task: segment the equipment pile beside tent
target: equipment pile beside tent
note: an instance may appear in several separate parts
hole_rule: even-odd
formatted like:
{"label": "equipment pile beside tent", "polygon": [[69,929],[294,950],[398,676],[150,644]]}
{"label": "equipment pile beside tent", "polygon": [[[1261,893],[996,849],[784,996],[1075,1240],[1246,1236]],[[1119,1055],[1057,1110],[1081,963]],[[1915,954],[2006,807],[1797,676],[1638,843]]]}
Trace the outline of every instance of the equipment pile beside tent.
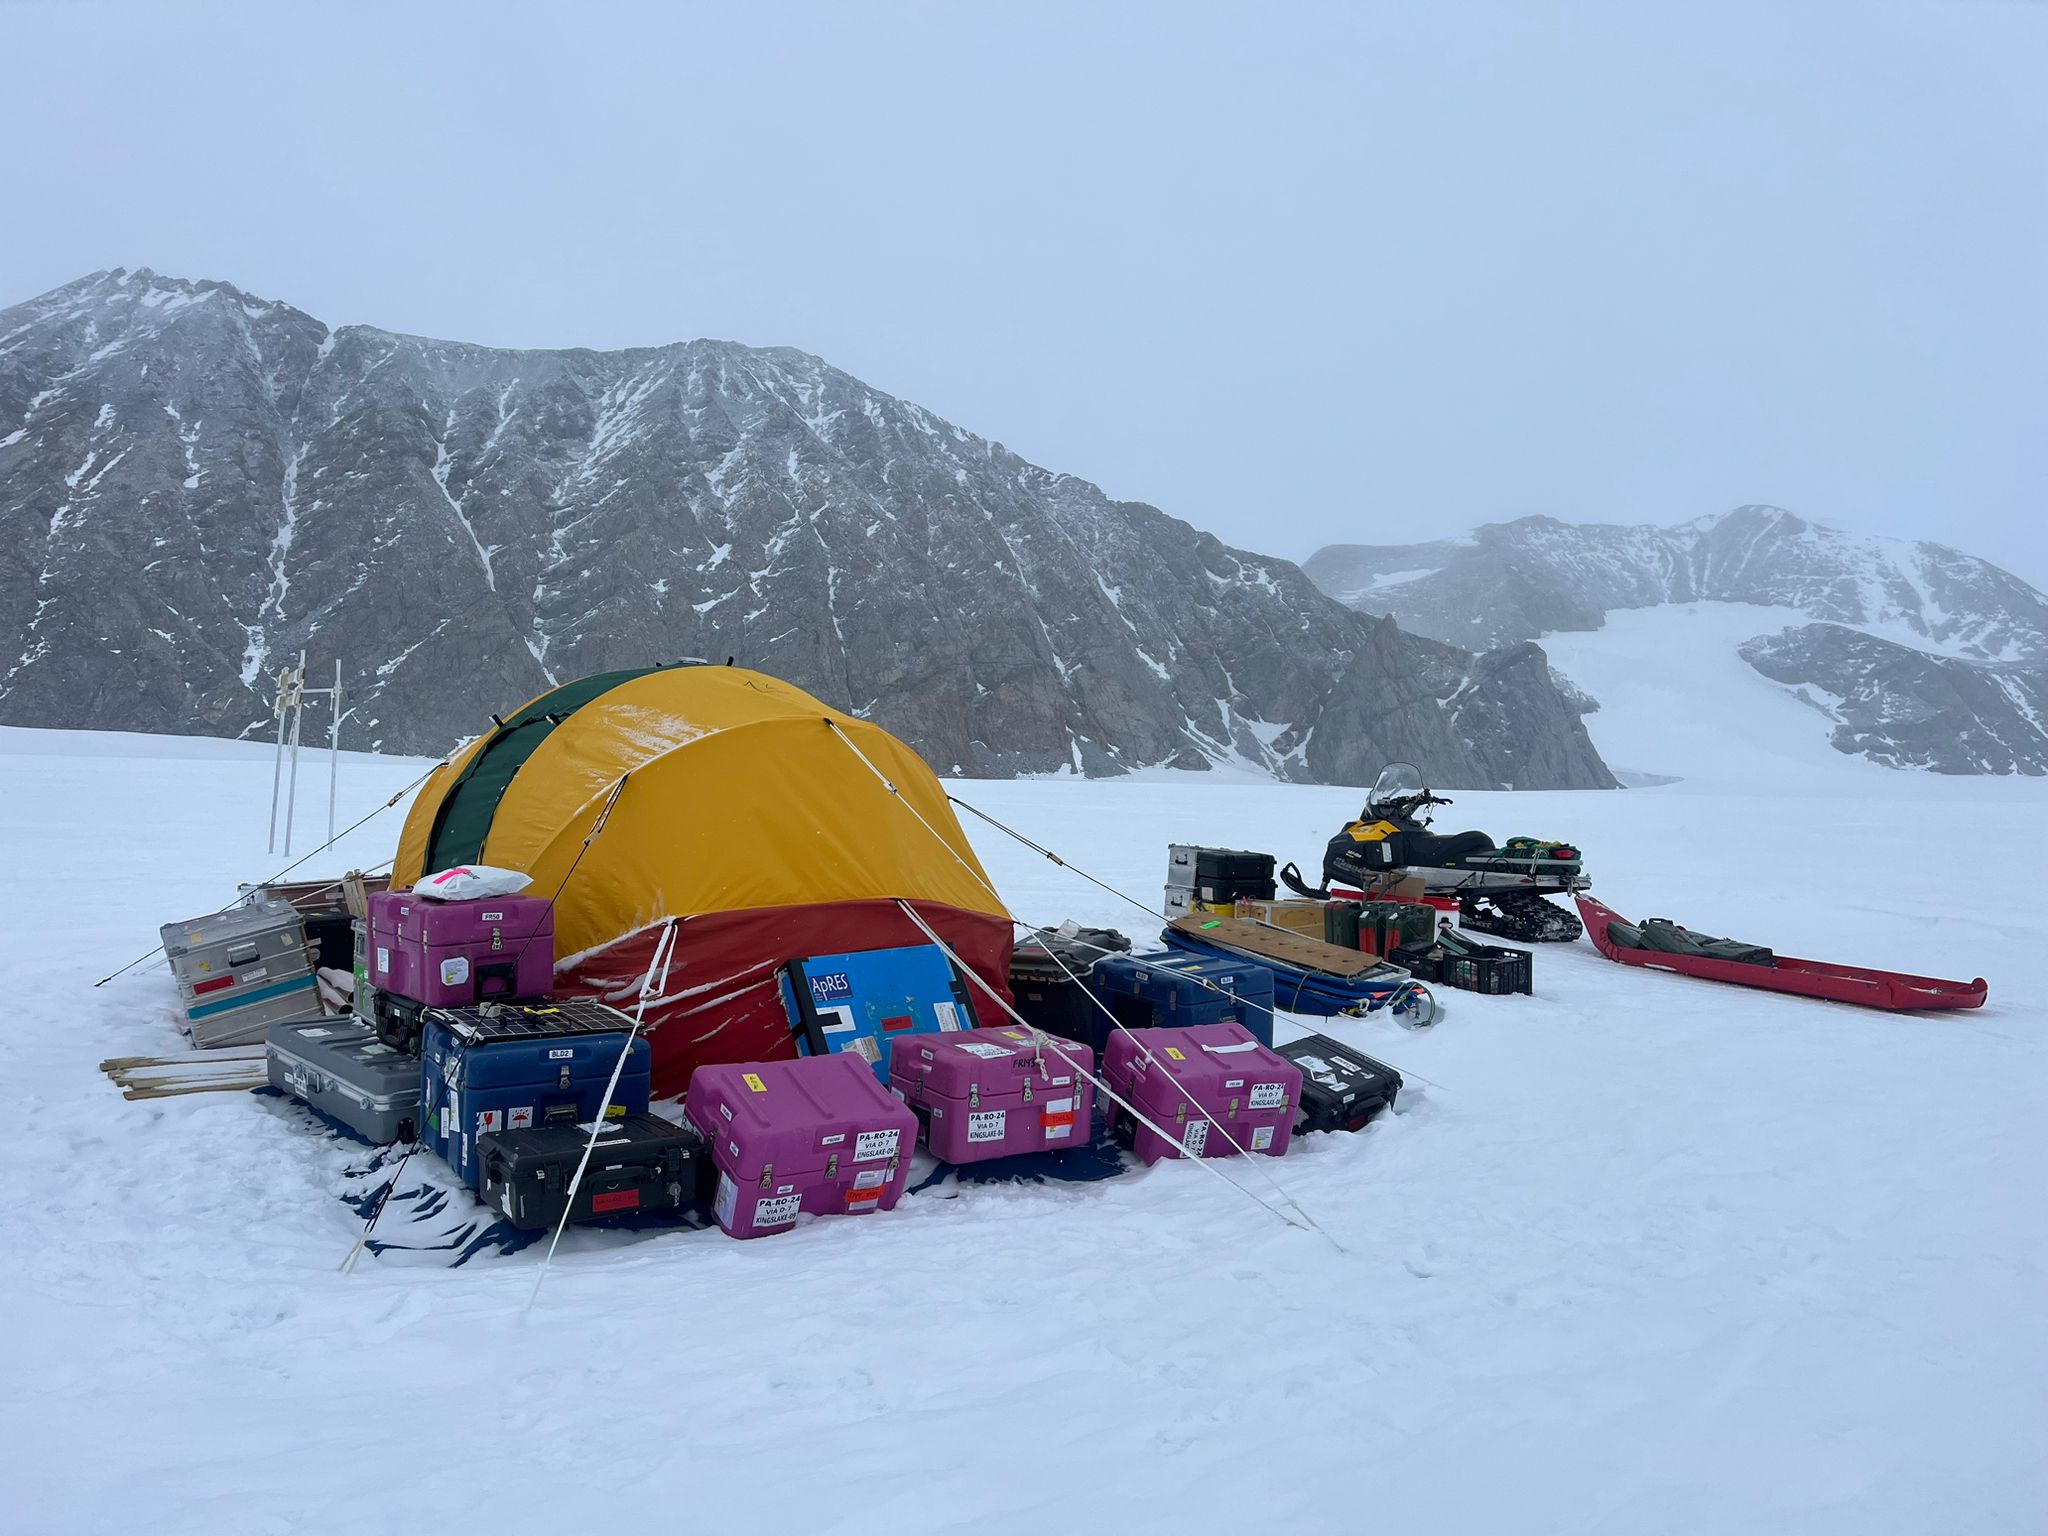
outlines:
{"label": "equipment pile beside tent", "polygon": [[[1297,1132],[1360,1129],[1396,1098],[1402,1074],[1331,1037],[1275,1038],[1276,1011],[1428,1027],[1442,1015],[1425,981],[1480,995],[1533,991],[1529,952],[1472,943],[1450,924],[1576,938],[1542,896],[1585,887],[1576,847],[1427,831],[1435,796],[1408,764],[1387,770],[1363,819],[1333,838],[1324,873],[1356,884],[1315,890],[1265,852],[1170,844],[1162,949],[1140,952],[1113,929],[1036,930],[1025,946],[952,811],[956,803],[1059,866],[1067,860],[947,794],[925,762],[887,732],[759,672],[684,662],[586,677],[535,698],[419,781],[385,890],[344,879],[345,913],[326,910],[332,887],[250,887],[246,904],[162,931],[196,1045],[264,1040],[268,1085],[373,1145],[410,1144],[368,1212],[361,1253],[417,1150],[454,1177],[400,1194],[421,1215],[486,1206],[524,1233],[585,1221],[710,1218],[734,1238],[784,1232],[808,1216],[890,1210],[912,1185],[912,1156],[1004,1177],[1101,1177],[1139,1159],[1188,1158],[1284,1223],[1321,1230],[1258,1157],[1248,1167],[1278,1204],[1211,1160],[1283,1155]],[[1628,926],[1581,894],[1592,939],[1610,959],[1896,1008],[1977,1006],[1985,989],[1773,958],[1742,965],[1674,926],[1689,954],[1627,946]],[[247,1087],[250,1070],[126,1058],[104,1065],[136,1097]],[[470,1224],[441,1243],[466,1255],[498,1239]],[[1074,872],[1148,915],[1159,915],[1091,874]],[[354,981],[334,963],[352,941]]]}

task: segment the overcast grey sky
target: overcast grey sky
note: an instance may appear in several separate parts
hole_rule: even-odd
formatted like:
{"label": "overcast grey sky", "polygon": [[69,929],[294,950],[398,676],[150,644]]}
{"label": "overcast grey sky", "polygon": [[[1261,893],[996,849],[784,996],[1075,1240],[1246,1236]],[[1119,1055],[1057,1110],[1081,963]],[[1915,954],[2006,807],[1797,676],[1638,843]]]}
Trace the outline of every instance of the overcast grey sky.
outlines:
{"label": "overcast grey sky", "polygon": [[1252,547],[1300,559],[1327,540],[1402,541],[1536,511],[1577,519],[1672,521],[1771,500],[1826,522],[1959,543],[2048,586],[2048,8],[2024,3],[1742,5],[1003,6],[283,6],[0,4],[0,306],[109,265],[226,279],[324,318],[496,344],[622,346],[706,335],[797,346],[1016,449]]}

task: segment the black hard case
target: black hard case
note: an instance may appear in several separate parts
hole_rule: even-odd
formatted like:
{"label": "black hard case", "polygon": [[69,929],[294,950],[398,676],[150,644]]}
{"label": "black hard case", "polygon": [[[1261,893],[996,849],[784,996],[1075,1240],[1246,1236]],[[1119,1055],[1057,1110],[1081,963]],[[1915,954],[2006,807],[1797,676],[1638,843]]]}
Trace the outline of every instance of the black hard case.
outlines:
{"label": "black hard case", "polygon": [[[591,1152],[568,1219],[573,1223],[623,1215],[658,1214],[685,1210],[703,1203],[710,1161],[695,1129],[645,1113],[607,1124]],[[561,1126],[488,1133],[477,1139],[481,1199],[517,1228],[532,1231],[549,1230],[558,1224],[568,1203],[569,1186],[590,1136],[584,1126]]]}
{"label": "black hard case", "polygon": [[1397,1070],[1327,1036],[1312,1034],[1274,1048],[1303,1071],[1303,1082],[1296,1131],[1358,1131],[1394,1102],[1404,1082]]}

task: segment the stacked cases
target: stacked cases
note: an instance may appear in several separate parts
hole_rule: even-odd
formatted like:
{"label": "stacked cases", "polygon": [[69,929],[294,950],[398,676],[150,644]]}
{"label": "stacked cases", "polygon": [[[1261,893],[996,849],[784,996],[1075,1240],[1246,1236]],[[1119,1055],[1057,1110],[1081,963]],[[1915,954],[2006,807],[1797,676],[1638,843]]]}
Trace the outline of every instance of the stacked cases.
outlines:
{"label": "stacked cases", "polygon": [[1197,912],[1231,912],[1240,898],[1272,899],[1275,895],[1274,856],[1250,851],[1173,844],[1169,846],[1168,871],[1162,910],[1169,918]]}

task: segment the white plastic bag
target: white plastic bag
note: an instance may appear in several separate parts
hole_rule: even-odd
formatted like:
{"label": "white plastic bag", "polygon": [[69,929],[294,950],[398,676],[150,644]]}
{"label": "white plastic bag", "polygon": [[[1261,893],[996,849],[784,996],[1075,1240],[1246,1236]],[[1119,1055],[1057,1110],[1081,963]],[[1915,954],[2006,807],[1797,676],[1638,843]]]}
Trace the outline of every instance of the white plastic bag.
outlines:
{"label": "white plastic bag", "polygon": [[487,866],[457,866],[423,878],[412,888],[412,895],[433,900],[462,900],[518,894],[531,884],[531,877],[525,873]]}

